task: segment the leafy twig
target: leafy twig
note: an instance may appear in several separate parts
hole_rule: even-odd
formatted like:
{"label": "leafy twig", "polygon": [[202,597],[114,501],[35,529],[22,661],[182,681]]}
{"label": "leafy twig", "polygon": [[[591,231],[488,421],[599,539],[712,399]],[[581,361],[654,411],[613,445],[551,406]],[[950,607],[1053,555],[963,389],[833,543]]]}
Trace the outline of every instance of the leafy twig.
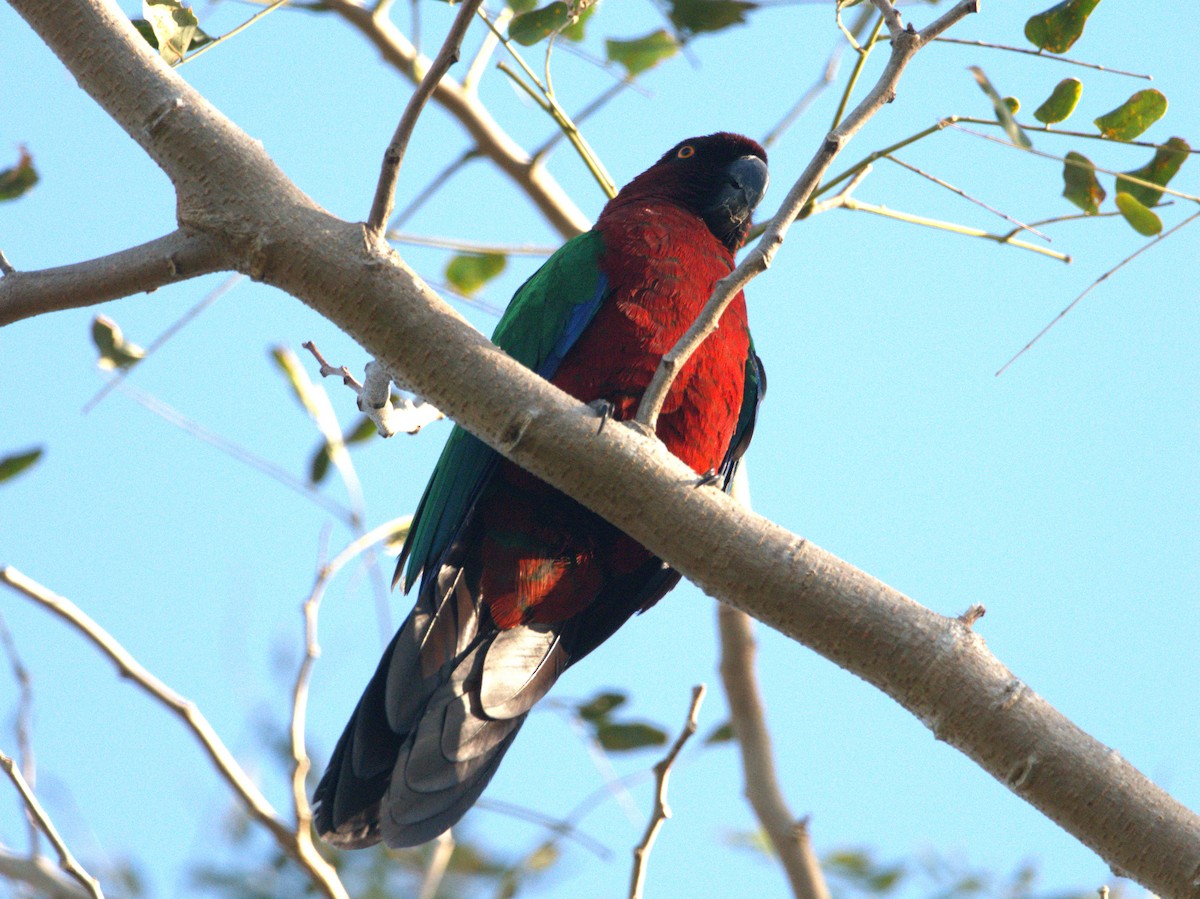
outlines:
{"label": "leafy twig", "polygon": [[[894,99],[898,82],[909,60],[936,36],[978,9],[978,0],[962,0],[920,32],[899,30],[892,33],[891,56],[876,84],[841,124],[827,135],[818,151],[790,190],[781,207],[754,248],[729,275],[717,282],[712,295],[698,319],[663,358],[639,405],[637,421],[653,430],[670,387],[678,372],[716,326],[729,303],[749,282],[769,266],[792,222],[804,208],[824,173],[845,144],[887,103]],[[887,0],[873,0],[877,8],[891,7]]]}
{"label": "leafy twig", "polygon": [[[94,899],[103,899],[103,893],[98,881],[87,872],[73,856],[22,774],[19,767],[11,757],[0,751],[0,766],[11,780],[21,797],[27,812],[46,836],[56,851],[61,869],[76,879]],[[0,569],[0,576],[7,580],[6,574],[13,569]]]}
{"label": "leafy twig", "polygon": [[643,837],[633,851],[634,861],[629,899],[641,899],[643,894],[650,852],[663,824],[671,815],[666,796],[670,772],[681,750],[697,729],[699,709],[706,692],[705,684],[700,684],[693,688],[693,695],[684,727],[665,757],[654,768],[656,779],[655,806]]}
{"label": "leafy twig", "polygon": [[1200,217],[1200,210],[1160,234],[1104,273],[1076,297],[1053,319],[1019,351],[994,374],[998,377],[1060,321],[1082,300],[1094,289],[1123,267],[1148,250]]}

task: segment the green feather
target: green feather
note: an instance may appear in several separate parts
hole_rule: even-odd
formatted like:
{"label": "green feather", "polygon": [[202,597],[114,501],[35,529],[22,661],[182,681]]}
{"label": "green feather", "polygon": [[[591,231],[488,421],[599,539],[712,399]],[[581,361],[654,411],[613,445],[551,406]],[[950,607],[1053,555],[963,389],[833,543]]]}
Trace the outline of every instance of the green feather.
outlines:
{"label": "green feather", "polygon": [[[600,271],[599,260],[603,247],[602,237],[593,230],[569,240],[518,289],[492,336],[493,342],[523,365],[548,379],[594,315],[606,292],[606,282]],[[420,502],[395,574],[398,581],[407,558],[407,570],[404,577],[406,591],[424,571],[432,573],[439,559],[464,522],[499,457],[492,448],[456,425],[446,444]]]}

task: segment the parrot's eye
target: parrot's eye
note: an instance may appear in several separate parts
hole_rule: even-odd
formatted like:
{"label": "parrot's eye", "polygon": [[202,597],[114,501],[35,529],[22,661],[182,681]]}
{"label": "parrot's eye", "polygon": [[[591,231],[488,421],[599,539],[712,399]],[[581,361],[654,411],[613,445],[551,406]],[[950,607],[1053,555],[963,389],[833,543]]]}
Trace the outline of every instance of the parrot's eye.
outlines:
{"label": "parrot's eye", "polygon": [[695,149],[690,145],[685,145],[677,151],[677,158],[684,159],[692,157],[695,153]]}

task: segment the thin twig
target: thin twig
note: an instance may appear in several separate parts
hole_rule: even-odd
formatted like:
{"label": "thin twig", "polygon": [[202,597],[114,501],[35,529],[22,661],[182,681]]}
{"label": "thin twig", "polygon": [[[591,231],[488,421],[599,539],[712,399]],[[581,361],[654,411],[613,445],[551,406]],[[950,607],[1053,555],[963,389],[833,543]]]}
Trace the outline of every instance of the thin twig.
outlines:
{"label": "thin twig", "polygon": [[[96,899],[103,899],[103,893],[98,881],[85,870],[73,856],[22,774],[16,762],[0,750],[0,766],[13,783],[21,797],[26,809],[53,846],[58,856],[61,869],[73,877]],[[0,577],[12,569],[0,569]]]}
{"label": "thin twig", "polygon": [[841,203],[841,207],[854,211],[865,212],[896,220],[970,237],[978,238],[1021,249],[1049,257],[1068,264],[1072,261],[1072,257],[1059,251],[1012,238],[1010,234],[999,234],[955,223],[899,211],[879,205],[865,203],[849,196]]}
{"label": "thin twig", "polygon": [[884,18],[879,16],[865,45],[860,48],[855,43],[855,48],[859,53],[841,96],[832,121],[831,128],[837,128],[841,122],[854,89],[879,38],[884,22]]}
{"label": "thin twig", "polygon": [[[699,317],[662,360],[639,405],[637,421],[653,430],[670,387],[679,371],[699,346],[716,327],[727,306],[755,276],[766,270],[782,243],[790,225],[803,209],[823,175],[842,148],[884,105],[894,99],[897,85],[905,68],[914,55],[935,37],[978,9],[978,0],[962,0],[920,32],[901,31],[893,36],[890,58],[876,84],[851,113],[824,140],[820,148],[789,192],[783,204],[754,248],[730,274],[717,282],[712,295]],[[890,6],[886,0],[873,0],[877,7]]]}
{"label": "thin twig", "polygon": [[470,161],[480,157],[481,153],[477,149],[472,147],[467,150],[436,174],[422,190],[417,193],[404,209],[395,216],[390,225],[393,230],[402,228],[412,216],[442,188],[448,184],[450,179]]}
{"label": "thin twig", "polygon": [[1151,81],[1153,76],[1115,69],[1092,63],[1082,61],[1044,51],[998,44],[983,41],[943,37],[937,37],[939,42],[993,49],[1030,55],[1045,59],[1088,68],[1113,74]]}
{"label": "thin twig", "polygon": [[555,247],[526,244],[517,245],[487,244],[446,237],[428,236],[389,230],[387,236],[389,240],[398,243],[448,250],[456,252],[479,254],[495,254],[509,256],[521,256],[548,257],[556,251]]}
{"label": "thin twig", "polygon": [[233,458],[268,476],[326,509],[348,525],[353,526],[354,512],[327,496],[310,483],[297,478],[285,469],[261,457],[199,424],[161,400],[128,384],[124,384],[120,386],[121,392],[150,412]]}
{"label": "thin twig", "polygon": [[[215,302],[231,290],[247,276],[235,272],[217,286],[154,339],[146,348],[139,362],[143,362],[184,327]],[[114,389],[121,383],[136,366],[129,366],[122,368],[118,368],[104,385],[82,408],[81,413],[87,414]]]}
{"label": "thin twig", "polygon": [[[0,641],[3,645],[18,687],[18,707],[15,725],[15,734],[21,773],[32,790],[36,788],[36,765],[31,740],[33,701],[32,682],[30,674],[19,654],[15,640],[4,619],[0,615]],[[33,817],[27,813],[29,856],[37,856],[39,852],[39,830]]]}
{"label": "thin twig", "polygon": [[762,139],[760,143],[769,150],[823,92],[834,82],[840,69],[841,62],[845,49],[845,45],[840,44],[830,53],[821,76],[816,80],[792,107]]}
{"label": "thin twig", "polygon": [[[1148,148],[1158,150],[1165,146],[1161,143],[1152,141],[1119,139],[1108,137],[1100,133],[1068,130],[1044,124],[1036,124],[1017,122],[1018,127],[1023,130],[1055,136],[1100,141],[1110,144]],[[993,119],[957,115],[948,117],[943,123],[947,125],[958,124],[972,124],[1003,127],[1003,123]],[[1181,152],[1194,155],[1200,153],[1200,147],[1194,147]]]}
{"label": "thin twig", "polygon": [[252,818],[269,832],[283,851],[302,867],[314,884],[330,899],[349,899],[336,872],[316,851],[310,839],[306,842],[297,840],[295,831],[280,817],[263,794],[235,759],[211,725],[195,704],[174,691],[147,670],[117,641],[85,613],[67,599],[54,593],[13,568],[7,566],[0,569],[0,580],[70,624],[112,661],[121,676],[131,681],[181,719],[205,751],[217,772],[234,791]]}
{"label": "thin twig", "polygon": [[950,191],[1015,225],[1018,231],[1027,231],[1040,237],[1048,242],[1052,242],[1051,238],[1042,232],[1020,221],[998,209],[974,197],[963,190],[923,170],[892,155],[888,155],[886,158],[892,162]]}
{"label": "thin twig", "polygon": [[455,842],[450,830],[446,830],[435,839],[433,851],[425,871],[417,899],[434,899],[445,875],[455,848]]}
{"label": "thin twig", "polygon": [[505,6],[496,16],[495,23],[497,27],[495,31],[489,30],[486,34],[461,83],[463,90],[472,93],[477,93],[478,85],[487,67],[489,61],[499,43],[498,31],[506,27],[513,16],[512,7]]}
{"label": "thin twig", "polygon": [[274,2],[241,24],[225,34],[204,45],[195,52],[188,55],[176,62],[174,67],[177,68],[205,53],[219,44],[231,38],[257,22],[289,1],[290,0],[276,0]]}
{"label": "thin twig", "polygon": [[1095,288],[1126,265],[1148,250],[1200,217],[1200,210],[1148,242],[1098,278],[1076,297],[1018,352],[994,373],[998,377],[1037,342]]}
{"label": "thin twig", "polygon": [[375,196],[366,226],[368,233],[377,238],[381,235],[394,207],[394,194],[405,152],[418,118],[442,77],[459,58],[461,43],[476,12],[484,0],[464,0],[440,50],[408,102],[385,154]]}
{"label": "thin twig", "polygon": [[654,766],[656,781],[655,803],[653,811],[642,839],[633,851],[634,863],[631,881],[630,899],[640,899],[643,894],[649,858],[654,843],[665,820],[672,816],[667,800],[667,790],[670,772],[683,746],[696,732],[700,707],[706,692],[706,685],[700,684],[693,688],[693,695],[684,727],[665,757]]}
{"label": "thin twig", "polygon": [[0,274],[5,275],[9,275],[15,273],[15,269],[11,264],[1,249],[0,252]]}

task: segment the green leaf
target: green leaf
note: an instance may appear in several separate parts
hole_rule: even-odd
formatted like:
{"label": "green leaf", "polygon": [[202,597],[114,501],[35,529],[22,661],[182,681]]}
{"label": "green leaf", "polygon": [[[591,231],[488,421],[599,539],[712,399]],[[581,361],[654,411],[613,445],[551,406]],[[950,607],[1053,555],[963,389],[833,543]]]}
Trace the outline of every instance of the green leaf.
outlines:
{"label": "green leaf", "polygon": [[612,752],[628,751],[666,744],[668,738],[667,734],[659,728],[645,723],[635,722],[631,723],[604,723],[597,728],[596,736],[603,749]]}
{"label": "green leaf", "polygon": [[344,443],[348,445],[367,441],[378,434],[378,429],[368,416],[362,416],[353,428],[346,432],[343,439]]}
{"label": "green leaf", "polygon": [[39,460],[43,453],[43,449],[39,447],[28,451],[0,458],[0,482],[11,479],[32,466]]}
{"label": "green leaf", "polygon": [[1014,96],[1008,96],[1003,98],[1003,102],[1011,114],[1015,116],[1019,111],[1021,107],[1020,100]]}
{"label": "green leaf", "polygon": [[674,37],[663,28],[638,38],[625,40],[609,39],[605,41],[607,60],[621,64],[631,77],[654,67],[677,53],[679,47]]}
{"label": "green leaf", "polygon": [[[1158,147],[1151,162],[1140,168],[1124,173],[1129,176],[1154,183],[1165,187],[1175,175],[1189,155],[1190,148],[1186,140],[1178,137],[1172,137],[1164,144]],[[1119,175],[1116,181],[1116,191],[1130,194],[1146,207],[1153,207],[1162,197],[1162,191],[1134,183]]]}
{"label": "green leaf", "polygon": [[719,31],[732,26],[745,23],[747,13],[758,8],[758,3],[745,0],[668,0],[670,20],[683,35],[690,35],[706,32]]}
{"label": "green leaf", "polygon": [[178,0],[143,0],[142,6],[143,14],[153,33],[157,47],[162,58],[169,65],[177,64],[191,46],[193,37],[199,26],[198,20],[191,8],[183,6]]}
{"label": "green leaf", "polygon": [[515,16],[509,25],[509,38],[524,46],[533,45],[566,27],[571,22],[571,10],[567,3],[562,0],[557,0],[541,8]]}
{"label": "green leaf", "polygon": [[330,453],[329,443],[323,443],[315,453],[310,461],[309,472],[309,479],[311,484],[316,485],[321,483],[327,475],[332,461]]}
{"label": "green leaf", "polygon": [[1011,142],[1016,145],[1027,149],[1032,146],[1031,141],[1016,122],[1007,104],[991,83],[981,68],[977,66],[969,67],[981,89],[991,100],[997,119],[1003,127]]}
{"label": "green leaf", "polygon": [[1135,231],[1144,236],[1155,236],[1161,232],[1163,226],[1160,218],[1131,194],[1126,192],[1118,192],[1115,199],[1116,204],[1122,215]]}
{"label": "green leaf", "polygon": [[119,326],[111,319],[103,315],[99,315],[94,318],[92,328],[92,339],[99,352],[98,365],[103,370],[128,369],[146,356],[144,349],[126,340]]}
{"label": "green leaf", "polygon": [[506,255],[494,253],[479,254],[470,253],[456,255],[449,260],[445,272],[446,280],[458,291],[469,296],[474,294],[485,284],[504,270],[506,265]]}
{"label": "green leaf", "polygon": [[1088,17],[1098,4],[1100,0],[1065,0],[1053,7],[1031,17],[1026,23],[1024,32],[1029,41],[1042,50],[1058,54],[1065,53],[1082,35]]}
{"label": "green leaf", "polygon": [[1074,78],[1066,78],[1058,83],[1048,98],[1032,113],[1036,119],[1044,124],[1050,125],[1064,121],[1074,112],[1082,92],[1082,82]]}
{"label": "green leaf", "polygon": [[515,15],[519,15],[530,11],[536,8],[536,0],[508,0],[508,5]]}
{"label": "green leaf", "polygon": [[729,742],[733,740],[735,736],[732,722],[726,721],[715,728],[704,740],[704,745],[711,745]]}
{"label": "green leaf", "polygon": [[575,0],[576,11],[573,20],[559,32],[563,37],[576,42],[584,40],[585,34],[585,26],[595,11],[598,5],[598,0]]}
{"label": "green leaf", "polygon": [[1132,140],[1140,135],[1165,114],[1168,105],[1167,98],[1158,90],[1152,88],[1139,91],[1134,94],[1119,107],[1093,121],[1104,137],[1115,140]]}
{"label": "green leaf", "polygon": [[38,182],[38,176],[32,164],[32,158],[25,147],[20,146],[17,166],[0,171],[0,201],[16,199],[32,188]]}
{"label": "green leaf", "polygon": [[595,723],[605,720],[612,711],[627,701],[627,695],[616,692],[603,692],[588,702],[577,707],[576,712],[583,720]]}
{"label": "green leaf", "polygon": [[1097,180],[1094,165],[1088,158],[1073,151],[1066,154],[1063,172],[1064,187],[1062,195],[1087,214],[1094,215],[1099,212],[1099,204],[1105,199],[1106,193]]}

